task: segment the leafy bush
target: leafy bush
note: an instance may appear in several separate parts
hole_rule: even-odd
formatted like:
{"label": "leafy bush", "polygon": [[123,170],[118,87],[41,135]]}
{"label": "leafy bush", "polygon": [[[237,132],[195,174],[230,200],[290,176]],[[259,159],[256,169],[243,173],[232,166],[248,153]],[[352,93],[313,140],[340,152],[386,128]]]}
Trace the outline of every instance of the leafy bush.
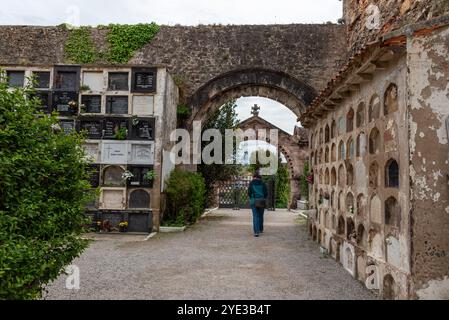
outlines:
{"label": "leafy bush", "polygon": [[163,225],[183,225],[195,223],[204,211],[205,195],[206,191],[204,179],[201,174],[198,173],[188,172],[176,169],[171,174],[167,182],[166,192],[167,196],[167,209],[163,221]]}
{"label": "leafy bush", "polygon": [[65,45],[65,57],[69,63],[76,63],[85,64],[94,63],[98,58],[98,53],[96,48],[91,37],[91,32],[89,27],[81,27],[70,30]]}
{"label": "leafy bush", "polygon": [[76,133],[65,135],[57,125],[57,120],[54,116],[36,115],[40,102],[36,99],[25,99],[32,94],[31,88],[8,90],[7,84],[0,82],[0,164],[0,260],[0,299],[31,299],[41,297],[43,285],[57,278],[63,267],[67,265],[87,247],[87,241],[80,239],[86,220],[83,214],[85,205],[90,199],[91,195],[89,181],[88,163],[84,160],[84,151],[81,147],[82,137]]}

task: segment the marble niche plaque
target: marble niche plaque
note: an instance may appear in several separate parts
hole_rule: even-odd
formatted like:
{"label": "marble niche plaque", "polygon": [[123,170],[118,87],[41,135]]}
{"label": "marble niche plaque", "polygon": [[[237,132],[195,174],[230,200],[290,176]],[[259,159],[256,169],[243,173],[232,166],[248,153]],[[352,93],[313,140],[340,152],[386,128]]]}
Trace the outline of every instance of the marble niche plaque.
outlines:
{"label": "marble niche plaque", "polygon": [[101,120],[93,119],[84,119],[80,121],[79,127],[80,131],[85,131],[87,135],[88,139],[101,139],[102,137],[103,124]]}
{"label": "marble niche plaque", "polygon": [[96,92],[101,92],[105,89],[103,72],[87,72],[87,71],[83,73],[83,85],[88,87],[89,91]]}
{"label": "marble niche plaque", "polygon": [[[60,115],[67,116],[76,115],[78,110],[77,106],[78,106],[78,92],[61,91],[59,92],[54,92],[53,95],[53,110],[57,111]],[[72,103],[73,101],[76,105],[75,107],[70,106],[71,101]]]}
{"label": "marble niche plaque", "polygon": [[125,189],[118,189],[120,188],[114,189],[104,188],[101,192],[101,209],[114,210],[119,210],[124,209],[125,197]]}
{"label": "marble niche plaque", "polygon": [[132,92],[135,93],[139,92],[142,93],[152,93],[156,92],[156,88],[157,70],[156,68],[132,68]]}
{"label": "marble niche plaque", "polygon": [[86,143],[82,145],[85,151],[87,160],[96,163],[99,161],[99,147],[98,143]]}
{"label": "marble niche plaque", "polygon": [[130,163],[133,164],[146,164],[153,165],[154,163],[154,143],[144,144],[135,143],[131,144],[131,156]]}
{"label": "marble niche plaque", "polygon": [[107,164],[126,164],[128,159],[128,144],[125,142],[103,142],[101,152],[102,158],[101,156],[102,163]]}
{"label": "marble niche plaque", "polygon": [[75,121],[71,120],[61,120],[60,122],[60,126],[63,132],[67,135],[68,135],[74,131],[75,129]]}
{"label": "marble niche plaque", "polygon": [[142,189],[135,189],[137,190],[132,190],[130,191],[129,202],[129,209],[144,209],[148,210],[151,208],[150,205],[150,196],[148,192]]}
{"label": "marble niche plaque", "polygon": [[81,99],[81,104],[84,105],[84,109],[80,109],[82,113],[101,113],[101,99],[102,99],[101,95],[83,95]]}
{"label": "marble niche plaque", "polygon": [[126,119],[118,118],[105,118],[103,122],[104,126],[103,127],[104,133],[103,138],[106,139],[116,139],[117,137],[117,133],[123,128],[128,131],[128,122]]}
{"label": "marble niche plaque", "polygon": [[133,108],[133,114],[136,115],[150,115],[154,114],[154,97],[152,96],[134,96],[132,100]]}

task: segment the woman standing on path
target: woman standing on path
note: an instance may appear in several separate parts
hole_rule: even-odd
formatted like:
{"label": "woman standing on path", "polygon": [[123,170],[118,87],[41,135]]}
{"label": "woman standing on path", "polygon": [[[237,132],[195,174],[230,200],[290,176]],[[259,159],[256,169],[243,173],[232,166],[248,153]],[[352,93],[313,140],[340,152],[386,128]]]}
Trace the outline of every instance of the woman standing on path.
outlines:
{"label": "woman standing on path", "polygon": [[259,238],[259,234],[263,232],[264,215],[264,211],[266,207],[266,199],[268,195],[267,188],[260,175],[257,171],[253,177],[248,189],[248,194],[250,199],[250,203],[253,215],[253,220],[254,236]]}

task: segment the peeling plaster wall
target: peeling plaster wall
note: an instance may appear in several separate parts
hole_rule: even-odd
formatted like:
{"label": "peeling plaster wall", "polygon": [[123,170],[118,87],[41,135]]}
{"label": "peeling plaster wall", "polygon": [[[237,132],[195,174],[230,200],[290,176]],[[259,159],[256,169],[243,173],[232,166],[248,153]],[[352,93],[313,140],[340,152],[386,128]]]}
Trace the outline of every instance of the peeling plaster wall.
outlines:
{"label": "peeling plaster wall", "polygon": [[408,40],[409,89],[410,93],[409,110],[410,134],[410,176],[412,204],[412,261],[413,285],[418,297],[423,298],[430,298],[449,297],[449,280],[445,277],[449,275],[449,187],[448,183],[449,165],[449,148],[445,122],[449,115],[449,28],[447,27],[421,36],[416,36]]}

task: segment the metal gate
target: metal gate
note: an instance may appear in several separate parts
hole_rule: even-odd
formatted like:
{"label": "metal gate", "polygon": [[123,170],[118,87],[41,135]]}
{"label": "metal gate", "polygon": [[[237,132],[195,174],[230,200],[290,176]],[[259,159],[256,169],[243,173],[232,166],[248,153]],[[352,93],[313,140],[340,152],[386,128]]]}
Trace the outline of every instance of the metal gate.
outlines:
{"label": "metal gate", "polygon": [[[252,179],[251,177],[241,177],[229,181],[221,182],[219,185],[219,208],[231,208],[236,210],[241,209],[249,209],[250,207],[248,192],[248,188],[250,183]],[[274,211],[275,207],[275,178],[270,176],[263,179],[266,184],[268,192],[267,205],[267,209]]]}

